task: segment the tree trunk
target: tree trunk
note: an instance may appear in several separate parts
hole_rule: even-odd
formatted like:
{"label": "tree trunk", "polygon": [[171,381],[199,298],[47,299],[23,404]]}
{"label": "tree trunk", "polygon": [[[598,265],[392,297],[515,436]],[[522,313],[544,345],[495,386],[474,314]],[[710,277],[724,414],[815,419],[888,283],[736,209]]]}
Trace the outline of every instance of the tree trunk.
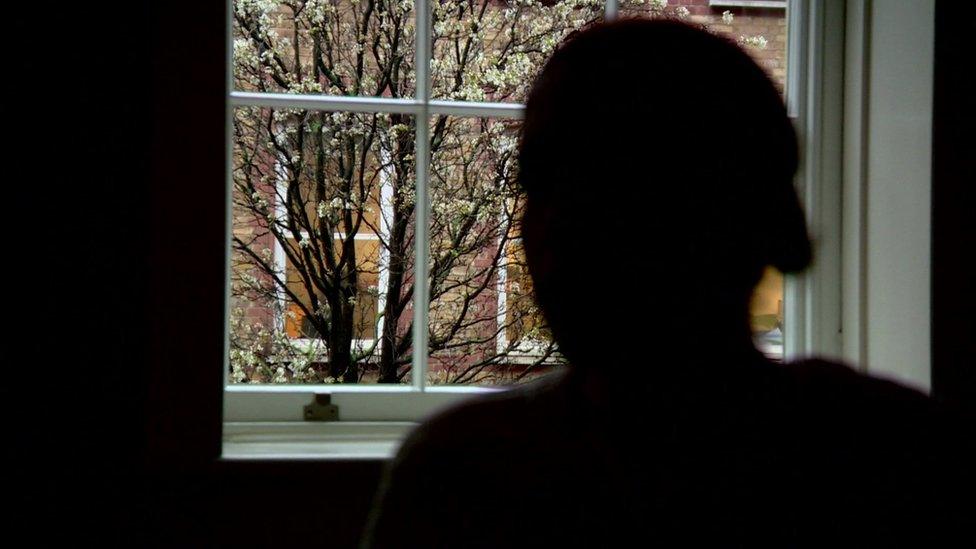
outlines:
{"label": "tree trunk", "polygon": [[347,304],[341,303],[331,309],[332,328],[329,335],[330,375],[334,378],[341,378],[344,383],[358,383],[358,372],[352,361],[351,351],[352,335],[352,315],[346,312],[352,308]]}
{"label": "tree trunk", "polygon": [[[393,314],[396,304],[389,296],[385,306],[383,322],[383,335],[380,345],[379,378],[378,383],[397,383],[396,349],[396,336],[398,320]],[[391,279],[390,289],[388,296],[399,295],[399,279],[398,284],[394,285]],[[397,286],[397,293],[393,293],[394,286]]]}
{"label": "tree trunk", "polygon": [[404,270],[403,243],[406,223],[394,227],[394,232],[391,244],[397,246],[396,250],[390,250],[390,256],[389,279],[383,317],[383,337],[381,341],[378,383],[398,383],[397,368],[397,335],[401,311],[398,310],[403,288]]}

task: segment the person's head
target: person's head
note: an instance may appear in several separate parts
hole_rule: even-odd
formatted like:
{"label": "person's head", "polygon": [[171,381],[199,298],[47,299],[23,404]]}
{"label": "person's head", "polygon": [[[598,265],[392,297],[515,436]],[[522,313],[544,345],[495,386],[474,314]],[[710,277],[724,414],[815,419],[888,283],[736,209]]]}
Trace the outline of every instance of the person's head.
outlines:
{"label": "person's head", "polygon": [[778,90],[761,68],[737,44],[674,20],[628,20],[589,27],[562,43],[545,66],[528,97],[519,155],[519,179],[528,199],[521,231],[536,295],[556,339],[571,362],[623,355],[619,347],[684,333],[734,331],[748,328],[748,302],[766,266],[788,273],[803,270],[812,259],[805,222],[791,181],[798,164],[797,139]]}

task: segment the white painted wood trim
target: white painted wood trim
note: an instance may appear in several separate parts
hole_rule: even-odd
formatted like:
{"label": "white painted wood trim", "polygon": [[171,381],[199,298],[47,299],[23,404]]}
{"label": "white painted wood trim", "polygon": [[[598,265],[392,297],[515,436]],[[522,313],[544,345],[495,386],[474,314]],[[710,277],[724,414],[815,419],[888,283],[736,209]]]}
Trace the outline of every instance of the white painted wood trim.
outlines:
{"label": "white painted wood trim", "polygon": [[314,460],[351,459],[383,460],[392,457],[404,439],[415,426],[415,422],[284,422],[230,422],[224,424],[223,443],[221,459],[234,461],[279,459],[292,460],[310,459]]}
{"label": "white painted wood trim", "polygon": [[804,274],[786,277],[784,304],[786,323],[784,337],[784,358],[791,359],[814,355],[836,357],[840,355],[841,306],[841,266],[840,261],[842,124],[844,4],[838,0],[819,1],[791,0],[788,11],[790,43],[788,72],[787,105],[800,139],[801,161],[795,181],[814,244],[814,263]]}
{"label": "white painted wood trim", "polygon": [[862,371],[866,371],[867,356],[866,319],[866,210],[866,156],[868,143],[867,120],[870,85],[868,72],[870,55],[870,21],[868,15],[871,0],[850,0],[846,7],[845,33],[843,154],[842,267],[842,330],[841,355],[845,361]]}
{"label": "white painted wood trim", "polygon": [[864,257],[866,339],[863,343],[868,372],[893,379],[926,391],[931,388],[931,307],[931,164],[934,49],[934,3],[911,0],[887,0],[870,4],[870,31],[866,128],[868,137],[865,155],[865,228]]}

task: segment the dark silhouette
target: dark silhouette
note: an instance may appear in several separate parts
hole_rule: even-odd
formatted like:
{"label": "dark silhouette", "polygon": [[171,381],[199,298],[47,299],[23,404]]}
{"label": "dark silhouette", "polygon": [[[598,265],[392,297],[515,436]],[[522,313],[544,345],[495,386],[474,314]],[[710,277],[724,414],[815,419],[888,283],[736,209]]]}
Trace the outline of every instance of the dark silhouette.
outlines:
{"label": "dark silhouette", "polygon": [[928,544],[973,536],[973,468],[976,464],[971,425],[958,413],[916,391],[857,373],[844,365],[814,359],[774,365],[754,348],[749,323],[749,298],[766,265],[796,273],[811,263],[811,246],[792,181],[797,165],[797,140],[775,85],[739,47],[724,39],[675,21],[631,20],[591,27],[568,40],[553,54],[528,99],[520,153],[520,178],[528,197],[522,235],[538,301],[570,366],[561,376],[461,405],[426,422],[407,439],[391,467],[364,544],[370,547],[446,547],[714,545]]}

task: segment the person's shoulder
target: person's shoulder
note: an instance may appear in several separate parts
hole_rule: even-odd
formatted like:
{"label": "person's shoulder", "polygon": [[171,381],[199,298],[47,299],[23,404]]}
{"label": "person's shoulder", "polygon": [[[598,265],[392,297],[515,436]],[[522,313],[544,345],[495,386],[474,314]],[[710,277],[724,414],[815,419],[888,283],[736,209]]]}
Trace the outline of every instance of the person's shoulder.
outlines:
{"label": "person's shoulder", "polygon": [[558,412],[561,403],[568,399],[566,375],[556,374],[521,386],[475,396],[441,410],[421,422],[408,436],[398,452],[398,459],[420,458],[427,459],[433,454],[445,457],[457,452],[472,453],[475,449],[488,445],[504,447],[532,435],[535,428],[544,429],[551,415]]}
{"label": "person's shoulder", "polygon": [[[501,544],[484,541],[501,539],[519,523],[502,527],[506,511],[516,504],[513,498],[540,477],[546,477],[547,466],[552,463],[542,449],[554,438],[550,435],[557,418],[567,408],[561,404],[569,400],[564,374],[508,390],[478,395],[442,410],[422,422],[411,432],[387,467],[363,547],[403,547],[496,546]],[[543,495],[544,490],[529,491]]]}
{"label": "person's shoulder", "polygon": [[936,402],[920,390],[889,379],[878,377],[861,372],[846,364],[821,358],[808,358],[784,364],[781,369],[804,394],[821,399],[830,399],[834,401],[846,401],[851,400],[875,406],[902,406],[923,409],[935,406]]}
{"label": "person's shoulder", "polygon": [[874,377],[837,362],[819,359],[808,359],[784,365],[783,374],[789,376],[802,404],[811,431],[821,435],[813,440],[843,460],[854,455],[861,464],[870,463],[870,469],[846,469],[857,473],[849,478],[850,489],[861,498],[873,498],[877,523],[886,524],[889,532],[901,531],[905,519],[932,531],[954,532],[971,538],[972,503],[961,504],[976,488],[976,475],[972,466],[976,459],[976,438],[971,427],[976,421],[971,409],[933,397],[920,390],[889,379]]}
{"label": "person's shoulder", "polygon": [[937,399],[919,389],[899,382],[858,371],[844,363],[818,358],[795,361],[782,365],[780,375],[785,376],[791,397],[813,415],[820,417],[833,417],[853,429],[869,428],[878,437],[887,433],[903,439],[913,437],[929,440],[959,438],[961,425],[972,420],[972,413],[954,404]]}

